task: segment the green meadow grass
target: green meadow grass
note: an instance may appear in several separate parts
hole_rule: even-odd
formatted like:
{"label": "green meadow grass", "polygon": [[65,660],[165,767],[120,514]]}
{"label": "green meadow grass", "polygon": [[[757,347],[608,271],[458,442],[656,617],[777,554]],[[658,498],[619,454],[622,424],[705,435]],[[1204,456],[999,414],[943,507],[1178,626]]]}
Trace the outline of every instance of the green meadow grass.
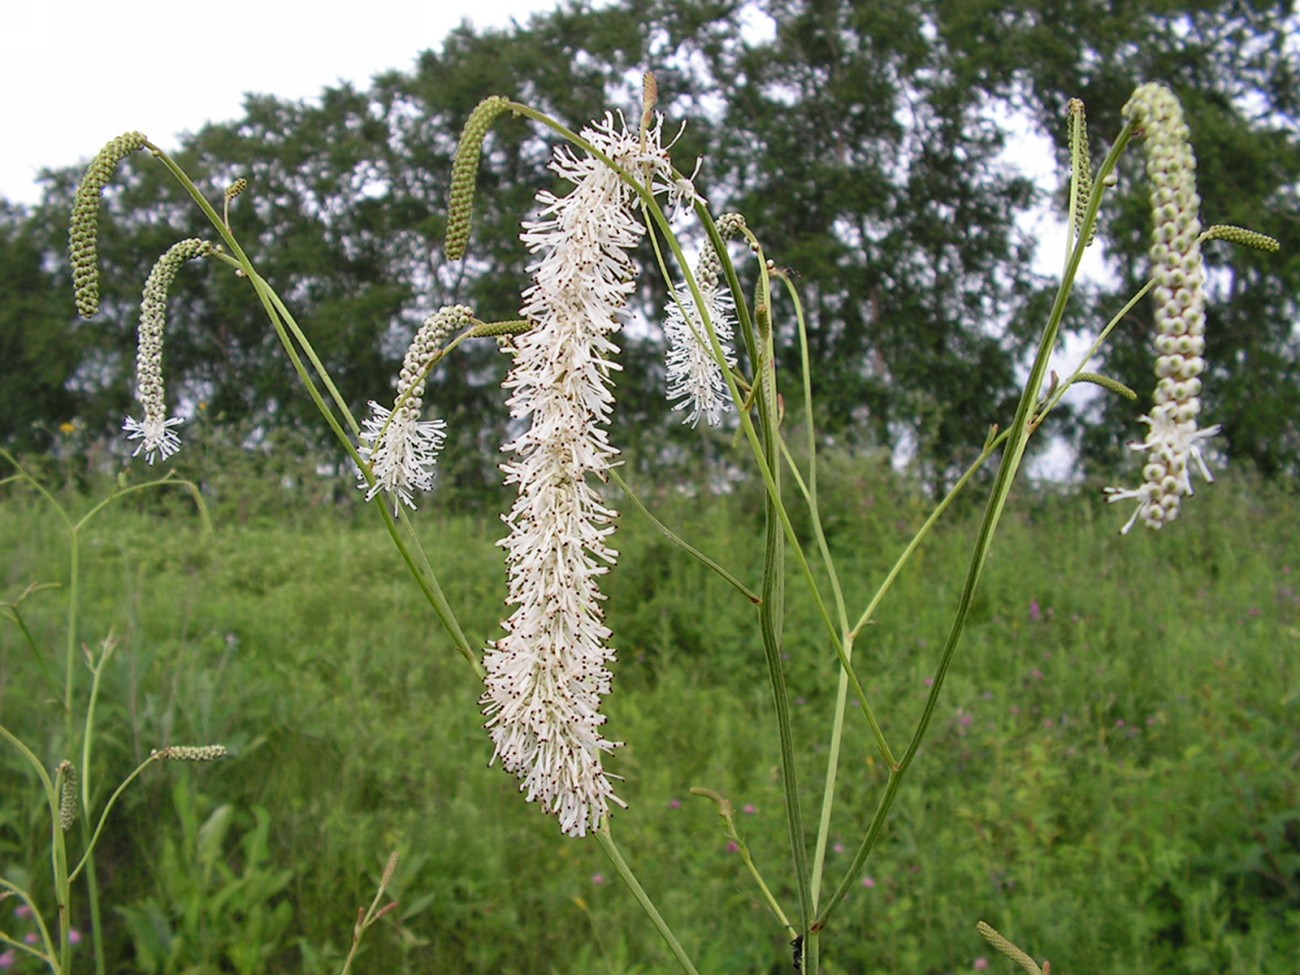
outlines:
{"label": "green meadow grass", "polygon": [[[120,803],[98,857],[110,972],[336,972],[391,849],[403,853],[394,892],[401,906],[366,937],[356,972],[650,973],[678,969],[594,842],[567,839],[494,767],[478,708],[479,687],[412,584],[372,510],[221,504],[209,537],[179,495],[129,501],[104,513],[83,540],[82,642],[122,639],[103,689],[94,775],[100,796],[160,744],[225,743],[233,756],[218,764],[153,766]],[[1129,511],[1099,505],[1097,494],[1019,489],[1001,530],[930,737],[905,784],[883,842],[822,941],[827,972],[946,973],[1013,970],[974,933],[982,918],[1063,973],[1262,973],[1294,970],[1300,924],[1300,505],[1259,484],[1227,480],[1203,490],[1168,531],[1117,534]],[[611,760],[630,808],[612,818],[623,851],[703,973],[789,972],[791,951],[725,839],[713,805],[688,791],[702,785],[727,795],[758,866],[789,912],[795,909],[765,666],[753,607],[630,514],[623,515],[606,611],[619,653],[607,733],[628,743]],[[961,511],[923,547],[857,648],[858,668],[891,742],[910,734],[959,592],[979,512]],[[854,617],[925,514],[924,502],[891,476],[848,464],[823,503]],[[431,500],[415,517],[423,542],[471,640],[492,639],[503,614],[503,570],[495,515],[446,517]],[[815,824],[837,670],[797,576],[790,577],[785,647],[808,823]],[[656,513],[751,584],[761,560],[760,504],[744,491],[708,505],[664,493]],[[55,695],[11,624],[0,626],[0,718],[52,766],[63,757]],[[31,496],[10,487],[0,503],[6,601],[30,583],[65,580],[67,543],[57,520]],[[47,826],[34,779],[8,750],[1,753],[0,870],[45,892]],[[838,883],[886,781],[864,721],[850,718],[826,882]],[[66,597],[49,590],[24,602],[25,619],[59,673]]]}

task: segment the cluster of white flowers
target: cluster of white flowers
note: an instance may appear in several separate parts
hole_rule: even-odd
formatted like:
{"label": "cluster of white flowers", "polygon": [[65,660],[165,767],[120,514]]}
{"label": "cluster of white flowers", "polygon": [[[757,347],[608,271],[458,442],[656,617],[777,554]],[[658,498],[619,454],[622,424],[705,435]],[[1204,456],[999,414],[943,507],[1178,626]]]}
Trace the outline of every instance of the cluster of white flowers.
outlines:
{"label": "cluster of white flowers", "polygon": [[[668,344],[666,363],[668,380],[667,396],[677,410],[690,409],[683,422],[696,426],[702,415],[711,426],[718,426],[731,405],[722,368],[711,346],[701,311],[687,286],[679,285],[669,303],[664,328]],[[731,344],[734,332],[734,302],[729,290],[721,284],[722,264],[714,248],[709,244],[701,256],[696,273],[696,282],[708,317],[728,368],[735,365],[735,356]],[[724,240],[743,227],[743,218],[736,214],[726,214],[716,224]]]}
{"label": "cluster of white flowers", "polygon": [[437,455],[445,437],[445,420],[421,421],[422,393],[431,361],[454,330],[469,324],[473,318],[472,310],[464,306],[448,306],[426,319],[408,348],[398,380],[394,407],[390,410],[373,401],[369,403],[371,414],[363,423],[358,453],[370,468],[374,482],[368,482],[364,473],[358,470],[359,487],[366,490],[366,500],[371,501],[381,490],[393,497],[395,514],[399,501],[414,509],[413,491],[431,491]]}
{"label": "cluster of white flowers", "polygon": [[129,440],[140,440],[132,456],[143,453],[148,463],[153,464],[156,455],[165,460],[179,450],[182,442],[173,429],[184,421],[178,417],[167,417],[162,372],[163,341],[166,321],[166,308],[169,289],[179,269],[186,261],[211,254],[212,244],[197,238],[190,238],[172,245],[154,265],[144,287],[139,325],[136,370],[136,398],[143,407],[143,419],[137,420],[128,415],[124,421],[123,428]]}
{"label": "cluster of white flowers", "polygon": [[[579,837],[600,826],[612,802],[621,805],[601,761],[618,744],[602,737],[600,703],[611,687],[609,630],[603,623],[598,580],[617,559],[609,543],[615,515],[588,482],[589,475],[603,481],[616,456],[605,429],[613,402],[609,381],[617,348],[612,340],[635,285],[636,268],[629,254],[645,231],[634,215],[635,192],[612,168],[598,158],[559,147],[550,168],[573,187],[565,197],[540,192],[541,218],[524,224],[522,239],[537,257],[521,313],[536,324],[517,340],[507,382],[511,415],[527,427],[503,448],[515,458],[502,466],[507,483],[517,484],[518,497],[507,516],[508,604],[517,608],[503,625],[505,634],[485,652],[484,714],[495,746],[493,758],[520,780],[520,792],[558,818],[563,832]],[[596,149],[655,192],[666,191],[675,202],[695,196],[689,181],[675,179],[661,136],[661,120],[643,133],[628,132],[622,119],[610,115],[581,133]]]}
{"label": "cluster of white flowers", "polygon": [[1145,84],[1136,90],[1123,113],[1146,132],[1147,173],[1150,180],[1154,227],[1150,251],[1156,308],[1155,369],[1158,380],[1152,411],[1141,419],[1149,428],[1144,442],[1131,444],[1131,449],[1148,454],[1141,485],[1134,489],[1108,488],[1108,501],[1136,500],[1139,506],[1122,530],[1126,534],[1139,519],[1153,530],[1177,518],[1183,498],[1193,494],[1189,468],[1193,463],[1206,480],[1213,480],[1201,454],[1199,442],[1219,432],[1218,425],[1198,430],[1205,323],[1205,274],[1200,246],[1199,198],[1196,187],[1196,165],[1181,107],[1175,95],[1161,84]]}

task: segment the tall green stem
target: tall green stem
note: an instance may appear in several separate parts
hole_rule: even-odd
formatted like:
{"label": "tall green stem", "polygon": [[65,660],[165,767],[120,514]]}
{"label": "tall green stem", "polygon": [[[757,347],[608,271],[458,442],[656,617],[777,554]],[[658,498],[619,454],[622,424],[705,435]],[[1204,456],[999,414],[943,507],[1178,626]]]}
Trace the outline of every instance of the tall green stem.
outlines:
{"label": "tall green stem", "polygon": [[638,880],[616,845],[610,829],[607,816],[595,836],[617,872],[627,885],[684,970],[689,975],[698,975],[697,970],[672,930]]}
{"label": "tall green stem", "polygon": [[1030,425],[1053,351],[1058,340],[1061,321],[1079,269],[1087,239],[1086,229],[1095,221],[1106,179],[1132,136],[1132,123],[1126,123],[1098,172],[1079,236],[1075,242],[1045,327],[1011,427],[1007,432],[1002,461],[977,535],[963,589],[945,645],[936,668],[924,709],[909,743],[897,767],[891,770],[890,778],[860,846],[838,887],[819,912],[813,928],[820,930],[846,895],[863,866],[879,835],[905,773],[916,756],[933,717],[943,684],[959,643],[988,553],[1032,430]]}

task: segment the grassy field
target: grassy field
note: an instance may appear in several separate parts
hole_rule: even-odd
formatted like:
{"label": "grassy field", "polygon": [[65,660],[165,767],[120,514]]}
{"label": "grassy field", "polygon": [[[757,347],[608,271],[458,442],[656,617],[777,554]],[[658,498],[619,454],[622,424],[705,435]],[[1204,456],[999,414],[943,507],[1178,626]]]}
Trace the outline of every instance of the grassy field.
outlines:
{"label": "grassy field", "polygon": [[[100,799],[155,746],[224,742],[233,757],[215,764],[153,766],[123,797],[97,859],[110,972],[336,972],[391,849],[404,855],[394,890],[401,906],[367,937],[356,972],[643,973],[679,970],[595,843],[568,839],[517,795],[513,779],[489,766],[475,679],[421,599],[372,511],[251,504],[228,491],[206,536],[182,494],[141,496],[107,511],[85,531],[80,642],[122,641],[105,673],[91,776]],[[1204,489],[1170,531],[1117,534],[1128,512],[1102,506],[1096,493],[1016,492],[930,736],[903,789],[883,843],[822,942],[826,972],[947,973],[1012,970],[973,930],[983,918],[1065,974],[1294,972],[1300,928],[1300,503],[1264,487],[1227,480]],[[789,972],[790,949],[723,834],[713,805],[688,791],[702,785],[727,795],[755,860],[789,913],[796,912],[764,661],[753,607],[626,512],[617,539],[622,561],[608,579],[608,617],[620,653],[607,733],[628,743],[611,759],[630,809],[612,820],[622,849],[704,973]],[[976,518],[960,511],[921,551],[859,647],[859,665],[888,737],[903,740],[915,721],[959,591]],[[920,500],[879,470],[843,464],[827,522],[856,615],[926,511]],[[491,639],[503,614],[502,527],[494,515],[445,517],[431,501],[415,516],[421,536],[471,640]],[[836,673],[797,577],[790,578],[786,650],[808,824],[815,825]],[[53,767],[65,755],[57,696],[13,624],[0,625],[0,719]],[[12,487],[0,500],[0,542],[6,555],[1,599],[13,601],[29,583],[67,581],[68,536],[47,505]],[[0,751],[0,874],[46,894],[48,826],[35,779],[11,750]],[[762,555],[757,501],[744,491],[713,506],[669,497],[656,513],[752,584]],[[885,781],[864,721],[850,715],[827,883],[838,883]],[[65,637],[66,590],[34,593],[21,609],[57,680]],[[21,933],[22,920],[3,910],[0,930]],[[77,968],[89,971],[89,944],[81,943]]]}

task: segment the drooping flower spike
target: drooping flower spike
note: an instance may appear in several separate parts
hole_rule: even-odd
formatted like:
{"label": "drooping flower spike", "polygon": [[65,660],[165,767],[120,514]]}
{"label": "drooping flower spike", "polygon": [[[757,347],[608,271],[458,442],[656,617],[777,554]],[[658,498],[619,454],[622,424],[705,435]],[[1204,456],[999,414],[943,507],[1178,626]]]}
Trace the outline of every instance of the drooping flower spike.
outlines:
{"label": "drooping flower spike", "polygon": [[92,160],[77,188],[69,228],[69,252],[74,281],[75,298],[79,313],[84,318],[91,318],[99,311],[98,231],[99,210],[102,192],[114,175],[120,163],[130,154],[148,145],[146,137],[138,131],[132,131],[110,140]]}
{"label": "drooping flower spike", "polygon": [[[551,169],[573,188],[563,197],[540,191],[541,217],[524,224],[523,241],[536,256],[521,314],[536,325],[516,340],[513,365],[505,382],[512,416],[525,426],[503,449],[514,458],[502,466],[506,482],[517,486],[518,496],[507,517],[508,604],[516,608],[503,626],[505,634],[485,651],[484,715],[495,746],[493,758],[519,779],[521,793],[558,818],[564,834],[581,836],[600,827],[612,804],[620,804],[601,759],[619,744],[602,737],[601,701],[611,688],[609,630],[603,623],[598,579],[617,559],[609,541],[616,513],[605,505],[588,478],[603,480],[617,457],[605,431],[613,403],[610,376],[617,368],[613,336],[620,327],[637,270],[629,254],[643,235],[633,189],[604,161],[562,146],[555,150]],[[622,117],[609,116],[582,131],[582,137],[645,185],[669,194],[670,202],[695,197],[689,181],[676,179],[661,139],[661,119],[639,132],[628,132]]]}
{"label": "drooping flower spike", "polygon": [[[676,410],[688,411],[682,422],[695,426],[702,416],[712,426],[718,426],[731,407],[721,365],[709,341],[700,310],[688,288],[683,284],[677,286],[668,306],[664,326],[667,343],[667,397]],[[734,367],[736,360],[731,344],[734,332],[734,304],[730,291],[721,283],[722,262],[710,242],[701,256],[695,275],[698,288],[727,367]],[[744,228],[744,217],[735,213],[722,215],[717,222],[718,234],[725,240]]]}
{"label": "drooping flower spike", "polygon": [[366,491],[366,501],[370,501],[383,490],[392,498],[396,514],[399,502],[415,509],[413,492],[426,492],[432,489],[436,459],[445,438],[445,420],[422,421],[423,391],[430,363],[454,331],[473,323],[473,311],[465,306],[446,306],[425,321],[408,348],[398,380],[393,408],[389,409],[370,401],[370,415],[362,424],[358,453],[370,467],[373,481],[368,481],[364,472],[358,470],[358,487]]}
{"label": "drooping flower spike", "polygon": [[162,358],[168,291],[179,269],[187,261],[212,254],[213,246],[208,242],[194,237],[173,244],[154,265],[144,287],[139,326],[136,372],[136,397],[143,408],[143,418],[139,421],[128,415],[122,425],[130,440],[141,440],[132,456],[143,453],[148,463],[152,464],[156,455],[165,460],[181,448],[180,437],[171,429],[183,422],[179,417],[167,418],[162,373]]}
{"label": "drooping flower spike", "polygon": [[1194,158],[1181,105],[1170,89],[1158,84],[1140,85],[1124,109],[1124,115],[1146,132],[1146,169],[1150,182],[1154,225],[1150,252],[1156,308],[1155,371],[1158,379],[1152,411],[1141,419],[1149,427],[1144,441],[1129,446],[1147,455],[1142,484],[1134,489],[1106,488],[1107,501],[1137,500],[1139,506],[1122,530],[1126,534],[1138,520],[1154,530],[1178,518],[1183,498],[1193,495],[1190,472],[1193,465],[1208,482],[1213,479],[1201,453],[1200,442],[1220,431],[1218,425],[1198,430],[1205,342],[1205,274],[1200,245],[1201,230]]}

